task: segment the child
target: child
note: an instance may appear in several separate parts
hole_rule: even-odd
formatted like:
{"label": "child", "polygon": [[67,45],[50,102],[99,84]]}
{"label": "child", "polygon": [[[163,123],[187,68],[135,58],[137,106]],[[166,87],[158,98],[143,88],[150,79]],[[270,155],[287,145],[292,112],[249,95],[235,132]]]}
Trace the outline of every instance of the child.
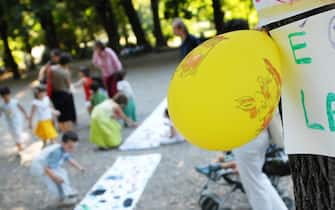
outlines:
{"label": "child", "polygon": [[106,97],[108,97],[108,94],[106,90],[102,79],[100,78],[102,77],[92,77],[93,82],[97,83],[98,87],[99,87],[99,91],[100,91],[104,94],[105,94]]}
{"label": "child", "polygon": [[79,69],[79,75],[81,79],[74,84],[74,87],[77,87],[82,86],[84,90],[86,102],[87,102],[87,107],[89,107],[90,106],[91,90],[90,88],[93,82],[92,78],[90,76],[90,70],[89,68],[85,66],[81,66]]}
{"label": "child", "polygon": [[63,134],[62,140],[62,144],[56,144],[49,146],[42,150],[40,154],[34,159],[32,163],[31,170],[32,175],[39,177],[46,185],[48,189],[50,195],[54,197],[59,199],[61,205],[66,205],[73,204],[77,202],[77,192],[73,189],[69,180],[68,173],[62,166],[63,162],[68,162],[72,166],[80,171],[84,172],[84,168],[71,157],[70,153],[74,152],[77,143],[79,139],[77,133],[72,131],[68,131]]}
{"label": "child", "polygon": [[129,82],[125,80],[126,72],[124,71],[120,71],[116,73],[117,87],[118,92],[119,92],[125,95],[128,99],[128,103],[123,109],[124,112],[127,117],[131,119],[135,122],[137,121],[136,110],[135,102],[134,97],[134,92]]}
{"label": "child", "polygon": [[122,128],[117,120],[120,119],[124,121],[129,125],[136,128],[136,124],[132,120],[125,116],[122,110],[122,106],[127,105],[127,97],[123,95],[118,93],[114,97],[113,99],[108,99],[96,106],[92,112],[91,116],[90,139],[92,143],[96,145],[101,149],[107,149],[114,148],[118,146],[122,143]]}
{"label": "child", "polygon": [[23,123],[23,119],[22,114],[24,115],[27,120],[28,116],[25,110],[19,103],[16,99],[11,98],[11,92],[9,88],[8,87],[4,87],[0,89],[0,94],[4,102],[4,103],[0,108],[0,116],[3,112],[5,114],[9,129],[13,139],[15,140],[18,152],[21,152],[23,149],[22,141]]}
{"label": "child", "polygon": [[57,116],[58,112],[53,110],[53,106],[52,105],[49,98],[46,93],[46,88],[42,85],[35,88],[34,93],[35,99],[33,100],[30,119],[29,120],[29,127],[32,128],[32,124],[33,120],[36,114],[37,122],[36,127],[34,132],[36,136],[42,140],[43,142],[44,148],[47,144],[49,140],[53,144],[58,135],[56,130],[54,126],[52,118],[53,111]]}
{"label": "child", "polygon": [[[167,123],[166,123],[170,128],[170,133],[169,137],[170,139],[174,139],[176,143],[177,142],[184,142],[185,140],[185,138],[178,132],[170,119],[169,113],[167,108],[166,110],[165,108],[165,116],[167,120]],[[165,142],[168,143],[170,142]]]}
{"label": "child", "polygon": [[96,106],[101,103],[107,99],[107,96],[101,91],[99,86],[98,83],[94,82],[93,82],[90,88],[92,92],[92,93],[90,101],[90,113],[91,113],[95,106]]}

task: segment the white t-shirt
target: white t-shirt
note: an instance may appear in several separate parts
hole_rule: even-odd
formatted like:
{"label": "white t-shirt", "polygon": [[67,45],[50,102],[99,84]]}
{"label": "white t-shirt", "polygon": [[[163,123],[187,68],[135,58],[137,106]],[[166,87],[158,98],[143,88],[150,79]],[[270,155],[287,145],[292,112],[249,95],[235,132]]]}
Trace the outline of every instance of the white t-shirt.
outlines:
{"label": "white t-shirt", "polygon": [[50,103],[49,97],[45,96],[42,100],[34,99],[32,104],[34,105],[32,106],[36,106],[36,112],[35,110],[36,118],[38,121],[51,120],[52,118],[52,110],[50,106],[51,106],[51,101]]}
{"label": "white t-shirt", "polygon": [[[7,104],[5,103],[1,106],[0,111],[5,114],[8,125],[12,130],[20,130],[22,129],[23,125],[23,117],[21,112],[18,107],[18,101],[15,99],[11,99],[9,103]],[[19,129],[20,127],[21,129]]]}
{"label": "white t-shirt", "polygon": [[129,99],[134,98],[134,92],[129,82],[125,80],[121,81],[120,80],[117,84],[117,90],[122,93],[126,95],[125,96]]}

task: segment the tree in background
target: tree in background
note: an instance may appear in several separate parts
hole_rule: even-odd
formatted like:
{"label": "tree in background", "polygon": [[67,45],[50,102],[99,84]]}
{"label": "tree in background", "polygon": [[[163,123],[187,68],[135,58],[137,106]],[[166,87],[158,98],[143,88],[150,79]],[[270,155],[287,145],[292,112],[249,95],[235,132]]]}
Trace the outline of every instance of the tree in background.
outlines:
{"label": "tree in background", "polygon": [[16,2],[10,1],[1,1],[0,4],[0,36],[3,42],[4,54],[4,59],[6,68],[10,69],[13,73],[13,77],[18,80],[21,76],[19,71],[18,66],[14,58],[11,50],[9,44],[9,23],[12,21],[11,18],[16,15],[17,6],[19,6]]}
{"label": "tree in background", "polygon": [[135,35],[137,40],[137,44],[144,47],[146,49],[150,49],[151,47],[147,39],[146,38],[144,31],[141,25],[141,23],[135,9],[131,0],[121,0],[120,2],[123,7],[126,14],[131,25],[133,31]]}
{"label": "tree in background", "polygon": [[57,48],[61,47],[60,46],[57,36],[57,32],[54,20],[54,19],[52,12],[54,7],[55,9],[56,4],[55,0],[32,0],[30,5],[32,10],[35,14],[39,21],[43,29],[45,34],[44,34],[46,45],[49,49]]}
{"label": "tree in background", "polygon": [[96,14],[99,16],[100,22],[103,26],[107,34],[108,38],[108,45],[113,48],[116,52],[119,52],[121,48],[120,45],[120,37],[118,31],[118,23],[115,17],[115,15],[111,4],[109,0],[91,0],[92,4],[93,4],[96,11]]}
{"label": "tree in background", "polygon": [[[0,42],[0,48],[4,59],[0,60],[0,66],[4,60],[7,66],[14,61],[21,67],[26,60],[33,61],[31,54],[33,47],[44,45],[47,49],[58,48],[68,51],[75,57],[84,58],[92,54],[89,44],[98,37],[107,37],[109,46],[120,52],[122,46],[132,47],[136,45],[141,45],[148,49],[152,45],[158,47],[165,46],[168,40],[174,38],[171,26],[172,18],[179,17],[184,19],[191,32],[204,38],[208,38],[221,32],[224,21],[236,18],[245,18],[251,20],[251,25],[255,25],[257,18],[251,0],[166,0],[162,1],[156,0],[82,0],[78,1],[68,0],[1,0],[1,5],[4,9],[1,15],[5,19],[2,23],[2,37],[6,37],[6,42]],[[30,69],[34,67],[30,65],[26,65]],[[159,14],[165,14],[160,18]]]}
{"label": "tree in background", "polygon": [[92,52],[88,45],[89,42],[96,39],[95,37],[96,33],[105,30],[101,23],[100,25],[100,20],[98,16],[95,11],[95,8],[92,4],[90,0],[82,0],[78,1],[68,0],[63,0],[64,3],[57,13],[56,17],[58,22],[63,22],[64,16],[68,17],[66,21],[68,23],[67,27],[63,27],[58,30],[63,31],[73,38],[68,39],[65,38],[60,40],[62,46],[66,43],[75,40],[72,44],[66,46],[67,48],[71,47],[73,49],[67,49],[76,57],[81,58],[85,58],[90,57]]}
{"label": "tree in background", "polygon": [[224,13],[222,12],[221,5],[221,1],[219,0],[212,0],[213,13],[214,17],[215,29],[216,27],[217,34],[219,34],[223,33],[224,23]]}
{"label": "tree in background", "polygon": [[162,32],[160,20],[159,15],[159,0],[151,0],[151,8],[153,17],[154,27],[154,34],[156,41],[156,47],[159,47],[166,46],[166,41],[164,37]]}

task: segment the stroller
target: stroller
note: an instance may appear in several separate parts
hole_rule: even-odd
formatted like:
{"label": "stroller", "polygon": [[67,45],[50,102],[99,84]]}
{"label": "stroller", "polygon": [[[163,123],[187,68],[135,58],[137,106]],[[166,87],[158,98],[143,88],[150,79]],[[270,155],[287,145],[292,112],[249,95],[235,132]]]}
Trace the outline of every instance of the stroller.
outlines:
{"label": "stroller", "polygon": [[[234,192],[239,191],[245,193],[243,186],[238,176],[231,168],[226,169],[222,168],[221,164],[214,163],[208,166],[202,167],[195,167],[196,171],[201,174],[206,176],[208,180],[202,189],[200,194],[199,203],[201,210],[229,210],[231,209],[223,206],[230,200]],[[278,148],[274,145],[271,145],[267,151],[266,156],[265,163],[263,167],[263,172],[266,174],[288,208],[290,210],[294,210],[294,202],[289,196],[285,195],[285,192],[279,189],[280,178],[290,175],[290,170],[287,156],[283,149]],[[229,186],[230,190],[222,196],[220,196],[216,193],[212,192],[211,185],[220,185]],[[224,153],[224,162],[230,162],[234,160],[233,154],[230,152]]]}

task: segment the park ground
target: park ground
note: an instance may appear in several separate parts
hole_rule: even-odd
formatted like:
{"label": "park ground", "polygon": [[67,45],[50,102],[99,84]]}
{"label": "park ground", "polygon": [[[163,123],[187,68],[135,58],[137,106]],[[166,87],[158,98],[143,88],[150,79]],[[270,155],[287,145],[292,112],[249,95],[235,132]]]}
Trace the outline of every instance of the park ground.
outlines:
{"label": "park ground", "polygon": [[[78,189],[81,199],[95,183],[104,172],[112,166],[118,156],[158,153],[162,154],[162,160],[153,176],[149,181],[137,205],[136,210],[199,210],[198,201],[200,190],[206,179],[194,172],[194,166],[209,163],[218,153],[209,152],[199,149],[187,143],[166,146],[156,149],[133,152],[122,152],[117,150],[103,151],[97,151],[95,146],[89,143],[89,118],[84,106],[83,94],[80,89],[75,95],[77,110],[79,118],[78,131],[81,138],[80,145],[73,156],[88,169],[85,174],[69,169],[74,186]],[[29,155],[24,161],[20,161],[15,155],[15,148],[5,129],[1,123],[0,160],[0,210],[54,210],[59,209],[48,204],[45,187],[29,175]],[[166,96],[169,81],[178,63],[178,52],[166,52],[157,54],[144,55],[125,60],[124,63],[128,72],[128,79],[135,90],[138,113],[140,121],[144,120]],[[32,94],[30,87],[33,76],[29,76],[21,81],[5,81],[13,90],[15,94],[26,108],[30,109]],[[236,210],[249,210],[248,203],[243,193],[236,192],[230,204]],[[125,139],[133,130],[125,128],[124,135]],[[29,134],[28,143],[35,142]],[[226,191],[223,187],[220,191]]]}

